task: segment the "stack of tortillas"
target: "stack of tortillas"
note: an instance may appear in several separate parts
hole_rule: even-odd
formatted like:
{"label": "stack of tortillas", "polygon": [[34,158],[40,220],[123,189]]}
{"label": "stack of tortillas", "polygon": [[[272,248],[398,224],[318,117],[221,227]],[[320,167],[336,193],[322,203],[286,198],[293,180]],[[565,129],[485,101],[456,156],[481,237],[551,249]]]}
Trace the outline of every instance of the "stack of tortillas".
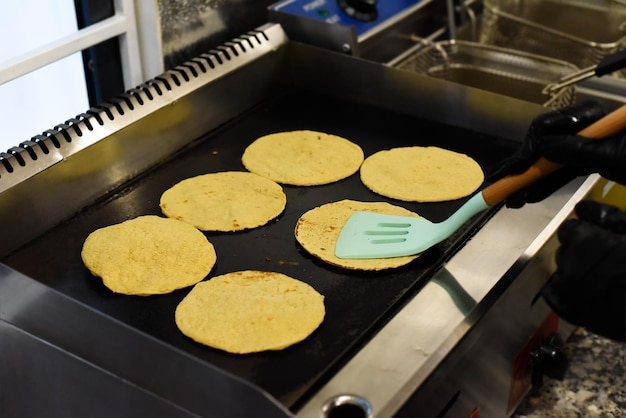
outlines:
{"label": "stack of tortillas", "polygon": [[214,348],[237,354],[251,353],[269,350],[280,350],[303,340],[319,327],[325,316],[324,297],[308,284],[276,272],[250,270],[228,273],[197,284],[179,304],[175,313],[175,321],[181,332],[195,341]]}
{"label": "stack of tortillas", "polygon": [[384,202],[362,202],[350,200],[344,200],[323,205],[310,210],[303,214],[298,221],[295,228],[295,238],[303,248],[312,255],[329,264],[347,269],[360,270],[381,270],[400,267],[409,263],[418,256],[413,256],[373,259],[342,259],[335,256],[335,246],[341,229],[351,215],[358,211],[366,211],[393,215],[418,217],[417,214],[401,207]]}
{"label": "stack of tortillas", "polygon": [[242,163],[249,171],[260,175],[282,184],[301,186],[312,186],[326,184],[338,181],[348,177],[357,172],[364,159],[363,151],[358,145],[340,136],[309,130],[301,130],[275,133],[260,137],[253,142],[246,148],[242,157]]}
{"label": "stack of tortillas", "polygon": [[373,191],[383,196],[405,201],[420,202],[438,202],[458,199],[468,196],[479,188],[484,180],[484,174],[479,164],[469,156],[452,151],[432,146],[428,147],[414,146],[395,148],[378,152],[366,158],[360,169],[360,176],[364,185]]}
{"label": "stack of tortillas", "polygon": [[182,180],[164,192],[161,197],[160,204],[161,209],[166,216],[186,222],[203,231],[237,231],[262,226],[282,213],[286,204],[286,197],[280,185],[271,180],[253,173],[232,171],[206,174]]}
{"label": "stack of tortillas", "polygon": [[176,220],[149,215],[139,217],[117,224],[95,230],[88,236],[83,245],[81,256],[86,267],[96,276],[101,278],[106,287],[114,292],[129,295],[139,295],[143,296],[166,293],[196,284],[208,275],[216,262],[216,254],[213,246],[200,231],[186,223]]}

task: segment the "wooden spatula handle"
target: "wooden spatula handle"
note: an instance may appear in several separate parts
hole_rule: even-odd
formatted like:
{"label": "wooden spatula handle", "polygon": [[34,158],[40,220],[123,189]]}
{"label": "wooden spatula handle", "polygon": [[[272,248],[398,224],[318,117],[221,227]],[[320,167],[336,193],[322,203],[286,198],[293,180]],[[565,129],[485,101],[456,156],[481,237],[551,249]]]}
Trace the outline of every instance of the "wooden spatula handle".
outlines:
{"label": "wooden spatula handle", "polygon": [[[560,168],[561,164],[556,164],[542,157],[523,173],[505,177],[486,187],[482,192],[485,201],[490,207],[503,201],[515,192],[523,189],[536,181]],[[623,105],[601,119],[579,132],[578,135],[595,139],[603,138],[618,132],[626,127],[626,105]]]}

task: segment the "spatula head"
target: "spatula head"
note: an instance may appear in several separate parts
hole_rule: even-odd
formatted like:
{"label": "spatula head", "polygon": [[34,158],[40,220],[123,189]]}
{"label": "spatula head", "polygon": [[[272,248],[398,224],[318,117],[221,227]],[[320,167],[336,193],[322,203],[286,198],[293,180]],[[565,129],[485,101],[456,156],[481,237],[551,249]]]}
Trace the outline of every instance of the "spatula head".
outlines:
{"label": "spatula head", "polygon": [[419,254],[449,237],[461,226],[473,216],[489,207],[484,198],[483,193],[479,192],[473,196],[443,222],[435,223],[423,218],[388,215],[369,212],[357,212],[350,217],[340,232],[335,251],[336,257],[361,259],[370,258],[386,258]]}
{"label": "spatula head", "polygon": [[377,258],[385,258],[414,255],[424,251],[440,242],[447,237],[446,232],[441,230],[441,224],[436,224],[424,218],[389,215],[367,212],[357,212],[348,219],[341,231],[336,244],[335,255],[340,258],[360,259]]}

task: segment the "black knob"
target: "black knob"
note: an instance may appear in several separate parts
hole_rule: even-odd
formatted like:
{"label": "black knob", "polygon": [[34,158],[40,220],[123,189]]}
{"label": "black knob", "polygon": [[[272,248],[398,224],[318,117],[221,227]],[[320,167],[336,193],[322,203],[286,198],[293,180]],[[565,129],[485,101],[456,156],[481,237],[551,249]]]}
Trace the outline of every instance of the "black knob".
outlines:
{"label": "black knob", "polygon": [[563,350],[564,343],[560,336],[556,333],[552,333],[537,349],[531,352],[532,368],[531,382],[534,387],[541,387],[543,383],[543,376],[547,376],[554,379],[563,380],[565,373],[569,366],[569,362]]}
{"label": "black knob", "polygon": [[338,0],[338,3],[341,9],[347,14],[355,19],[367,22],[375,20],[378,16],[377,4],[378,0]]}

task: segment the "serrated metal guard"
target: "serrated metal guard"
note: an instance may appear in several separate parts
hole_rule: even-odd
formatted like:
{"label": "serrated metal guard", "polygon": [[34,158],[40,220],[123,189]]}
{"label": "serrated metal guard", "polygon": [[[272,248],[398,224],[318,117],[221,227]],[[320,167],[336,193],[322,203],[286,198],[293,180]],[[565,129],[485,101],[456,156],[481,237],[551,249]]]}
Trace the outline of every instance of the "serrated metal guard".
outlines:
{"label": "serrated metal guard", "polygon": [[105,138],[114,132],[124,128],[166,106],[170,105],[191,92],[274,50],[288,40],[279,24],[267,24],[188,61],[126,92],[111,100],[106,101],[35,136],[4,152],[0,152],[0,193],[62,161]]}

